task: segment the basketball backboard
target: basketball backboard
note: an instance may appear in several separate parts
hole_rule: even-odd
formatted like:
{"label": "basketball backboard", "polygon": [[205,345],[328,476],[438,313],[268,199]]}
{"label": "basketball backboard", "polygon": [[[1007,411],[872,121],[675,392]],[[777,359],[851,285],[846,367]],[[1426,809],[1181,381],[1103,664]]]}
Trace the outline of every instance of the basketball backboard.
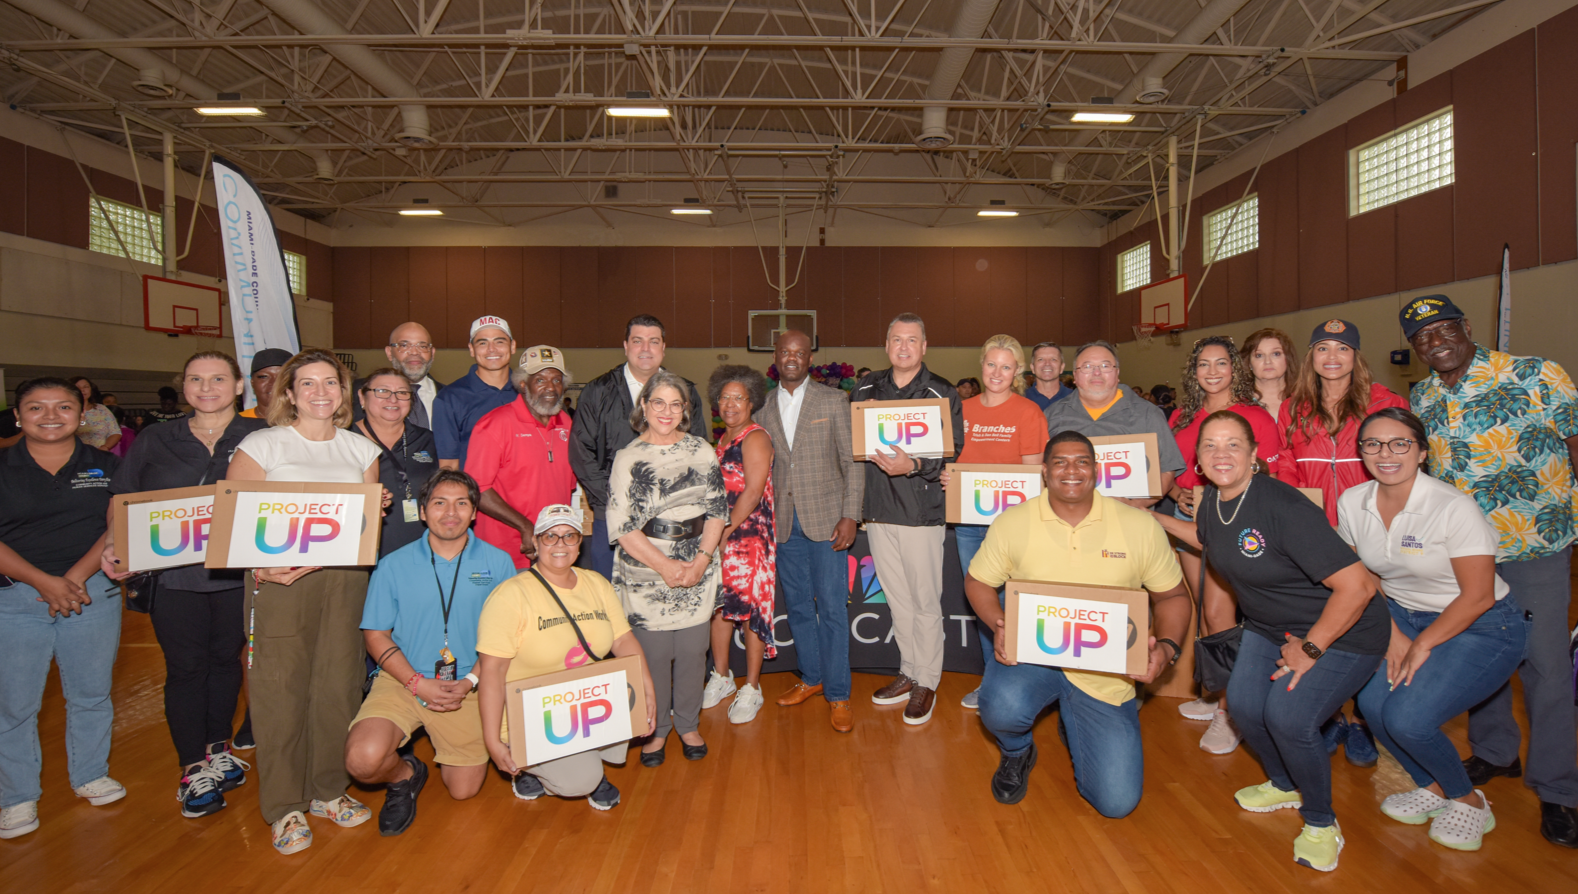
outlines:
{"label": "basketball backboard", "polygon": [[143,278],[145,329],[174,334],[195,334],[217,337],[222,334],[224,294],[217,288],[144,274]]}
{"label": "basketball backboard", "polygon": [[812,310],[754,310],[748,311],[748,336],[747,351],[752,352],[771,352],[775,350],[775,340],[782,331],[801,330],[811,336],[813,352],[819,347],[819,340],[816,327],[816,311]]}
{"label": "basketball backboard", "polygon": [[1140,310],[1138,326],[1154,326],[1156,332],[1167,332],[1186,328],[1188,299],[1187,279],[1185,273],[1144,287],[1139,290]]}

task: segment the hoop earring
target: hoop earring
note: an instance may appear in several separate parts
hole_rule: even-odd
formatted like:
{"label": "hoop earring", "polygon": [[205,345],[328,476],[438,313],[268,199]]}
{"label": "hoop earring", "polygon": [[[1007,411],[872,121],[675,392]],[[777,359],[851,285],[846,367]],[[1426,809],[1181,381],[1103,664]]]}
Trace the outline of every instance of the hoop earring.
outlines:
{"label": "hoop earring", "polygon": [[1203,477],[1203,473],[1200,464],[1197,462],[1194,466],[1194,474],[1198,477]]}
{"label": "hoop earring", "polygon": [[1251,470],[1252,474],[1258,474],[1261,470],[1260,465],[1258,459],[1252,462]]}

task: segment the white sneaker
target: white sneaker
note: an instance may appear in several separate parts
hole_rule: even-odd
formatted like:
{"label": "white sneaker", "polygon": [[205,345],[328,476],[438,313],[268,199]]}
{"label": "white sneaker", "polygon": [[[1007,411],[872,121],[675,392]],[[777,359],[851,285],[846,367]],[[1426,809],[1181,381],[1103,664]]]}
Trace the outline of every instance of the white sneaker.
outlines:
{"label": "white sneaker", "polygon": [[709,673],[708,681],[705,686],[702,705],[702,709],[708,709],[716,706],[738,690],[733,676],[724,676],[717,673],[716,669],[712,669]]}
{"label": "white sneaker", "polygon": [[39,825],[36,801],[28,801],[0,810],[0,839],[16,838],[36,830]]}
{"label": "white sneaker", "polygon": [[125,798],[126,790],[123,785],[108,776],[104,776],[73,789],[76,795],[85,799],[93,806],[100,806]]}
{"label": "white sneaker", "polygon": [[743,724],[752,721],[764,704],[765,700],[760,686],[753,686],[747,685],[739,689],[728,711],[728,716],[731,724]]}
{"label": "white sneaker", "polygon": [[1203,721],[1213,721],[1219,705],[1219,698],[1212,698],[1202,697],[1179,705],[1178,709],[1181,715],[1190,720]]}
{"label": "white sneaker", "polygon": [[1220,755],[1228,754],[1234,751],[1243,739],[1226,710],[1217,710],[1209,727],[1199,743],[1200,748],[1210,753]]}
{"label": "white sneaker", "polygon": [[1406,824],[1415,825],[1423,824],[1450,808],[1450,802],[1425,788],[1417,788],[1409,792],[1393,794],[1384,798],[1380,808],[1383,813],[1393,819]]}
{"label": "white sneaker", "polygon": [[980,687],[978,687],[966,695],[961,700],[961,705],[968,709],[975,710],[979,710],[979,701]]}
{"label": "white sneaker", "polygon": [[1455,800],[1447,802],[1448,807],[1433,819],[1429,834],[1431,840],[1446,847],[1462,851],[1476,851],[1481,848],[1483,835],[1495,829],[1495,820],[1488,801],[1481,790],[1475,790],[1475,794],[1482,800],[1483,807],[1474,807]]}

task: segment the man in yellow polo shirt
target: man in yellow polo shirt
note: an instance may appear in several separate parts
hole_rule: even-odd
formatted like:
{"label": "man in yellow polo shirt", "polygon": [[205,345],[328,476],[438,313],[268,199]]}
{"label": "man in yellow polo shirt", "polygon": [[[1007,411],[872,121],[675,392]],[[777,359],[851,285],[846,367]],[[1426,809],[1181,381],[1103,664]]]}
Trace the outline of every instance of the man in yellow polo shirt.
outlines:
{"label": "man in yellow polo shirt", "polygon": [[[1013,804],[1023,799],[1037,754],[1031,731],[1039,714],[1053,702],[1058,702],[1079,792],[1104,816],[1121,819],[1137,807],[1142,791],[1143,758],[1134,681],[1148,682],[1176,659],[1189,621],[1190,605],[1179,566],[1165,533],[1147,513],[1096,493],[1097,467],[1094,447],[1086,435],[1064,430],[1051,437],[1043,456],[1044,498],[1022,503],[998,515],[964,578],[966,593],[985,630],[994,631],[994,655],[987,660],[980,693],[980,718],[999,743],[1002,761],[992,780],[992,793],[1000,803]],[[995,590],[1010,579],[1148,589],[1156,621],[1147,673],[1131,676],[1014,663],[1007,660],[1002,601]]]}

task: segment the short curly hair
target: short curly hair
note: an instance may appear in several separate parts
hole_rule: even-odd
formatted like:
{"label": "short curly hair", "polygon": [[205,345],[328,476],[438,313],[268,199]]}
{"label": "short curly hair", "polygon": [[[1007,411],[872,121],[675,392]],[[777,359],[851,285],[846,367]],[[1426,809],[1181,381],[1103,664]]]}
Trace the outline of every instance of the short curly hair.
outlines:
{"label": "short curly hair", "polygon": [[710,376],[708,386],[708,400],[711,405],[718,406],[722,390],[728,383],[740,383],[746,390],[750,398],[753,415],[761,410],[765,404],[767,386],[765,376],[754,368],[739,364],[725,364],[716,368]]}

